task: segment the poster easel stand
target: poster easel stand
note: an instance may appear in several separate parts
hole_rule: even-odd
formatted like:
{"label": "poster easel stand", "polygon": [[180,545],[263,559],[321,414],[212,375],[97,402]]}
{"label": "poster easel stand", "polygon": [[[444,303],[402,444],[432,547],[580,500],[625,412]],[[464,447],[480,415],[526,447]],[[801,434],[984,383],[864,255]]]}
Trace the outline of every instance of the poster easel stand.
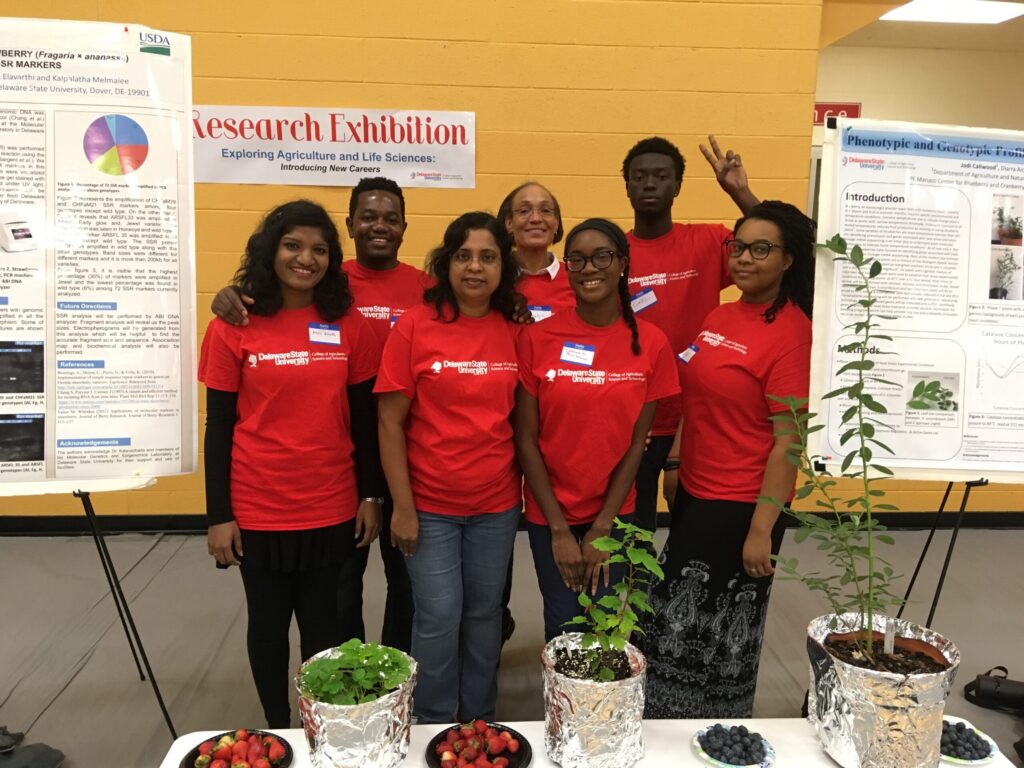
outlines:
{"label": "poster easel stand", "polygon": [[[957,538],[962,525],[966,508],[970,494],[973,488],[986,486],[990,482],[983,477],[976,480],[966,481],[957,518],[955,522],[945,558],[936,587],[929,613],[924,626],[931,627],[940,597]],[[953,488],[954,483],[949,481],[941,503],[934,517],[930,532],[926,540],[896,618],[901,618],[927,554]]]}
{"label": "poster easel stand", "polygon": [[72,494],[81,500],[111,593],[116,607],[141,680],[145,681],[146,673],[173,740],[178,737],[163,699],[145,651],[128,603],[125,597],[90,498],[90,492],[77,490]]}

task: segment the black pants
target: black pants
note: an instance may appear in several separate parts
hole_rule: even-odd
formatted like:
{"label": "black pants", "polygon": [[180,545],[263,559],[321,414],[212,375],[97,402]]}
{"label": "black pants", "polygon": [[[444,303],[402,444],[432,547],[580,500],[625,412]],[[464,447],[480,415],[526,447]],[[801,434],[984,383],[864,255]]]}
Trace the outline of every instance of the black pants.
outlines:
{"label": "black pants", "polygon": [[652,532],[657,528],[657,509],[660,492],[659,479],[674,439],[672,435],[652,436],[643,454],[636,478],[636,503],[634,524]]}
{"label": "black pants", "polygon": [[354,520],[341,526],[345,532],[338,540],[342,549],[330,564],[297,567],[284,571],[271,566],[268,562],[244,557],[240,569],[246,595],[248,616],[247,647],[252,674],[268,726],[274,728],[290,728],[289,687],[293,670],[289,660],[289,630],[293,613],[299,629],[302,660],[353,637],[363,637],[360,594],[367,549],[355,549]]}
{"label": "black pants", "polygon": [[379,543],[387,585],[387,593],[381,638],[383,644],[409,653],[411,646],[411,637],[413,614],[413,602],[412,591],[403,553],[391,543],[390,528],[393,515],[393,501],[390,494],[386,494],[384,501],[382,526]]}

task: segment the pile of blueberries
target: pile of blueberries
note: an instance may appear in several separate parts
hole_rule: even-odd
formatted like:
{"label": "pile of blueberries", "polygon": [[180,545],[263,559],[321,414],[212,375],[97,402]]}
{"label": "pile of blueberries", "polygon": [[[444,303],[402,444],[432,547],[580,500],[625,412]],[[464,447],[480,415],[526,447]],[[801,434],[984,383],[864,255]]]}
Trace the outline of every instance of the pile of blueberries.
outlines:
{"label": "pile of blueberries", "polygon": [[942,732],[940,750],[943,755],[966,760],[979,760],[989,757],[991,750],[990,744],[962,722],[953,723],[944,719],[942,726]]}
{"label": "pile of blueberries", "polygon": [[711,757],[723,763],[740,766],[760,764],[765,758],[768,747],[759,733],[752,733],[743,725],[725,728],[722,724],[715,724],[707,729],[698,739],[701,748]]}

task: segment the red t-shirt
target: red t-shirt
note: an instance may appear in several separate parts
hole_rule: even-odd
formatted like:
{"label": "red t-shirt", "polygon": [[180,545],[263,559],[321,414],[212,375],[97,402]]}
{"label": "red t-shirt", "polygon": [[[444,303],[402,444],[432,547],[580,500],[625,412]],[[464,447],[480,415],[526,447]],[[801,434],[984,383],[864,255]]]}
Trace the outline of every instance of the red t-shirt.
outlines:
{"label": "red t-shirt", "polygon": [[[675,354],[682,352],[695,337],[708,313],[720,304],[720,291],[732,283],[722,242],[732,234],[726,227],[715,224],[701,224],[687,225],[675,223],[669,233],[655,239],[637,239],[632,231],[627,235],[630,247],[630,268],[629,287],[633,307],[638,316],[660,328],[666,335]],[[653,435],[674,435],[681,415],[680,401],[676,398],[659,404],[652,429]]]}
{"label": "red t-shirt", "polygon": [[324,323],[313,306],[295,310],[282,309],[272,316],[252,315],[247,326],[233,326],[215,317],[206,330],[199,365],[199,379],[210,388],[238,393],[238,416],[233,435],[230,491],[233,514],[240,528],[255,530],[296,530],[316,528],[344,522],[355,517],[358,499],[346,386],[372,379],[379,363],[380,346],[364,318],[353,310],[332,323]]}
{"label": "red t-shirt", "polygon": [[[664,334],[653,325],[637,319],[641,354],[633,355],[631,330],[621,321],[603,328],[587,324],[573,311],[565,311],[542,323],[531,325],[519,336],[519,376],[524,389],[538,400],[539,418],[538,444],[556,497],[569,524],[592,522],[600,511],[613,470],[629,448],[635,424],[644,404],[679,393],[675,359]],[[527,483],[525,493],[527,521],[548,524]],[[631,482],[629,492],[618,514],[630,514],[635,508],[635,490]]]}
{"label": "red t-shirt", "polygon": [[396,321],[406,310],[422,303],[424,291],[432,282],[421,270],[401,262],[394,268],[386,270],[368,269],[353,259],[342,262],[342,269],[348,275],[355,306],[369,322],[381,345],[386,341],[390,329]]}
{"label": "red t-shirt", "polygon": [[536,321],[541,321],[562,310],[576,308],[576,297],[568,279],[568,272],[558,260],[552,262],[551,266],[538,274],[522,274],[516,284],[516,290],[526,298],[528,308]]}
{"label": "red t-shirt", "polygon": [[739,301],[720,306],[708,316],[701,331],[692,343],[697,349],[685,364],[680,362],[684,427],[680,452],[680,481],[689,493],[699,498],[755,502],[761,490],[766,462],[774,443],[774,424],[769,414],[786,410],[785,406],[768,399],[766,395],[808,397],[812,323],[798,307],[790,303],[779,311],[770,325],[761,316],[768,304],[749,304]]}
{"label": "red t-shirt", "polygon": [[422,304],[406,311],[389,334],[375,387],[377,393],[398,392],[412,400],[405,427],[410,484],[417,510],[459,516],[505,511],[516,506],[520,500],[521,476],[515,460],[512,427],[510,421],[518,372],[515,344],[517,329],[494,310],[481,319],[461,315],[452,323],[440,321],[433,306]]}

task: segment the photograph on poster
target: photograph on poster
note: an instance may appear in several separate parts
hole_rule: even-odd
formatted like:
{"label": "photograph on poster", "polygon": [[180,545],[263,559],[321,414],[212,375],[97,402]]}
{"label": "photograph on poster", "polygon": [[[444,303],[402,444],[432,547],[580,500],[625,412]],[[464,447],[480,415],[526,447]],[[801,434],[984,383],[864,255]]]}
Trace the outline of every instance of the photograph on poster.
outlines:
{"label": "photograph on poster", "polygon": [[0,414],[0,462],[13,462],[17,463],[32,462],[42,462],[44,458],[44,435],[45,415],[40,413],[34,414],[20,413],[16,414]]}

